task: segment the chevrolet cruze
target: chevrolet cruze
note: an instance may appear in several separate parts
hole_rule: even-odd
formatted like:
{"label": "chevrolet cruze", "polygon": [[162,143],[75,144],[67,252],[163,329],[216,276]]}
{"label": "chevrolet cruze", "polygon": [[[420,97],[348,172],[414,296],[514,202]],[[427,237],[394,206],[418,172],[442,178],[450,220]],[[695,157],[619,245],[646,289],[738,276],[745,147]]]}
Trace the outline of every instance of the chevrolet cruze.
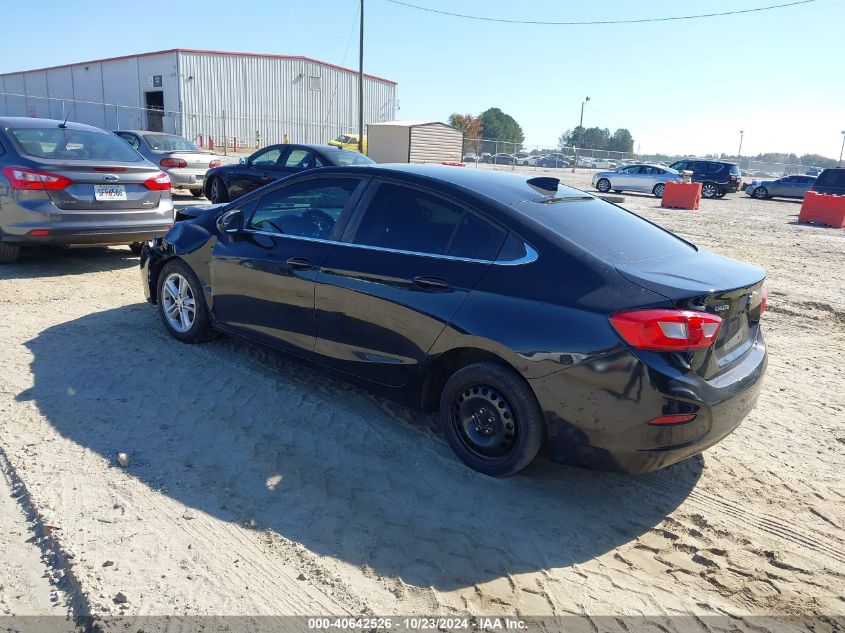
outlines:
{"label": "chevrolet cruze", "polygon": [[157,304],[163,325],[177,340],[194,344],[224,333],[272,346],[362,380],[404,402],[438,414],[443,433],[459,458],[472,468],[492,476],[512,475],[530,463],[544,443],[551,457],[586,466],[641,472],[666,466],[700,452],[727,436],[755,405],[768,358],[760,323],[766,304],[763,270],[704,250],[618,206],[560,184],[556,178],[427,165],[382,165],[326,168],[292,176],[228,204],[182,210],[169,234],[144,246],[140,269],[148,301]]}

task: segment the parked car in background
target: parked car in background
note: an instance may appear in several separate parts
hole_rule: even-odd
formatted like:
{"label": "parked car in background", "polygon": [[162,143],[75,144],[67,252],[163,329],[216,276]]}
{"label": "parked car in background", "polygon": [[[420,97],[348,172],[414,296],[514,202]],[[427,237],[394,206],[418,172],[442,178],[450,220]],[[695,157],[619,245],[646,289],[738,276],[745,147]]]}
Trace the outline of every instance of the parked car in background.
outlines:
{"label": "parked car in background", "polygon": [[479,161],[479,156],[474,153],[471,152],[466,154],[462,157],[462,162],[467,162],[474,163]]}
{"label": "parked car in background", "polygon": [[374,161],[357,151],[324,145],[277,144],[260,149],[247,158],[241,158],[239,163],[221,166],[210,170],[207,174],[205,186],[205,196],[214,203],[228,202],[281,178],[313,168],[344,165],[374,165]]}
{"label": "parked car in background", "polygon": [[774,197],[782,197],[803,199],[804,195],[812,186],[816,180],[816,176],[802,175],[792,175],[772,180],[754,180],[746,186],[744,186],[744,191],[750,196],[759,199],[766,199]]}
{"label": "parked car in background", "polygon": [[497,153],[492,156],[490,160],[491,164],[506,165],[516,165],[516,159],[513,154],[505,153]]}
{"label": "parked car in background", "polygon": [[537,160],[537,166],[549,168],[559,168],[568,167],[572,164],[562,155],[553,153],[541,158]]}
{"label": "parked car in background", "polygon": [[169,177],[174,188],[188,189],[196,197],[201,197],[204,192],[205,175],[208,169],[221,165],[220,157],[211,151],[198,148],[194,143],[180,136],[155,132],[131,130],[119,130],[112,132],[128,143],[145,158],[152,163],[159,166]]}
{"label": "parked car in background", "polygon": [[523,164],[526,166],[539,166],[541,161],[546,157],[542,155],[529,155],[525,160]]}
{"label": "parked car in background", "polygon": [[122,140],[110,133],[92,126],[50,119],[2,117],[0,123],[0,263],[7,264],[17,260],[21,247],[36,245],[131,245],[134,251],[140,252],[140,242],[165,234],[175,217],[169,177]]}
{"label": "parked car in background", "polygon": [[683,179],[678,172],[669,168],[651,164],[637,164],[620,167],[612,171],[604,171],[595,173],[592,178],[592,186],[602,193],[606,193],[612,190],[617,192],[630,191],[650,193],[657,197],[662,198],[666,181],[679,182]]}
{"label": "parked car in background", "polygon": [[[359,140],[360,136],[357,134],[342,134],[333,140],[328,142],[329,147],[330,146],[357,151],[359,150]],[[362,139],[363,143],[361,151],[365,154],[367,153],[367,137],[365,134]]]}
{"label": "parked car in background", "polygon": [[762,269],[708,252],[617,206],[563,185],[555,178],[428,165],[373,165],[321,169],[288,178],[227,205],[179,210],[190,218],[177,222],[168,235],[145,246],[141,260],[144,291],[171,337],[186,343],[200,343],[221,332],[265,344],[355,376],[396,399],[439,415],[440,427],[457,456],[471,468],[491,476],[511,475],[531,463],[544,441],[551,457],[589,466],[634,472],[658,469],[698,453],[729,435],[756,404],[768,358],[760,324],[766,304]]}
{"label": "parked car in background", "polygon": [[709,159],[682,159],[671,164],[670,167],[680,172],[685,170],[692,171],[692,182],[702,182],[701,197],[706,198],[712,198],[721,197],[728,193],[735,193],[741,186],[741,174],[738,164],[724,161]]}
{"label": "parked car in background", "polygon": [[492,154],[488,152],[484,152],[480,154],[479,158],[479,162],[488,163],[490,163],[492,158]]}
{"label": "parked car in background", "polygon": [[845,195],[845,168],[828,168],[821,172],[812,186],[811,190],[819,193],[839,195]]}

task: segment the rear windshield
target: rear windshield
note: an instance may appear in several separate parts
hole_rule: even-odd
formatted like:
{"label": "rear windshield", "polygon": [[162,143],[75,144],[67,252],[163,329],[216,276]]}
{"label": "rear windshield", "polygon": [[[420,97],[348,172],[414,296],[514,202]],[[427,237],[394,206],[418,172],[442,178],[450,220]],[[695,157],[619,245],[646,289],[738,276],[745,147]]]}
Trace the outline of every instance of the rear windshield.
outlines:
{"label": "rear windshield", "polygon": [[341,150],[336,153],[335,157],[337,164],[342,166],[355,165],[367,165],[374,164],[374,161],[366,156],[354,150]]}
{"label": "rear windshield", "polygon": [[616,265],[686,253],[696,250],[693,246],[633,213],[599,199],[573,198],[570,190],[559,191],[558,201],[528,201],[513,206],[539,222],[548,229],[570,240],[580,247],[609,263]]}
{"label": "rear windshield", "polygon": [[56,128],[23,128],[10,130],[22,153],[37,158],[68,160],[99,160],[119,162],[138,162],[144,160],[135,150],[122,139],[110,133],[71,129]]}
{"label": "rear windshield", "polygon": [[740,170],[738,165],[733,163],[730,167],[730,173],[734,175],[740,175]]}
{"label": "rear windshield", "polygon": [[819,175],[815,181],[815,186],[820,186],[845,188],[845,169],[826,169]]}
{"label": "rear windshield", "polygon": [[193,152],[198,150],[197,146],[183,137],[174,135],[156,134],[154,135],[144,135],[143,137],[147,144],[155,151],[188,151]]}

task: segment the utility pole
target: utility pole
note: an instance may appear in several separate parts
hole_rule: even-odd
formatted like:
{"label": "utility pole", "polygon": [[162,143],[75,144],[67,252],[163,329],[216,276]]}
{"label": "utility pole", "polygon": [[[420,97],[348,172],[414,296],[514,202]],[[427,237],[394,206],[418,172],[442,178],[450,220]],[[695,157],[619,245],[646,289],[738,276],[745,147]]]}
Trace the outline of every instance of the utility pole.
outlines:
{"label": "utility pole", "polygon": [[844,129],[841,133],[843,136],[843,140],[840,152],[840,154],[838,166],[842,167],[843,150],[845,150],[845,131]]}
{"label": "utility pole", "polygon": [[359,99],[359,134],[358,149],[360,153],[363,153],[364,123],[364,112],[363,114],[364,105],[363,88],[364,90],[363,73],[364,45],[364,0],[360,0],[360,28],[359,51],[359,71],[358,75]]}
{"label": "utility pole", "polygon": [[[586,102],[591,100],[588,95],[582,102],[581,109],[579,124],[579,128],[583,131],[583,121],[584,107]],[[577,165],[578,154],[577,147],[573,147],[574,151],[574,162],[572,166],[572,171],[574,174]]]}
{"label": "utility pole", "polygon": [[738,159],[738,165],[741,170],[741,151],[744,134],[744,130],[741,129],[739,132],[740,132],[740,138],[739,147],[737,155]]}

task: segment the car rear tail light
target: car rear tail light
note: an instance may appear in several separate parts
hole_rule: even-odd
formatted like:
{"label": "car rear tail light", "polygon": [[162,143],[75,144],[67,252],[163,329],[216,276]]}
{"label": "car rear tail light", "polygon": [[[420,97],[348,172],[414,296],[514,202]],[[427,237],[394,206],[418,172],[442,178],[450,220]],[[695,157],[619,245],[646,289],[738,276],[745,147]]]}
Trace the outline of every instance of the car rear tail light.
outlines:
{"label": "car rear tail light", "polygon": [[707,348],[715,341],[722,324],[722,319],[718,316],[704,312],[670,309],[646,309],[617,312],[609,317],[610,322],[619,334],[628,344],[637,349],[660,351],[689,351]]}
{"label": "car rear tail light", "polygon": [[696,414],[674,414],[672,415],[667,415],[656,417],[648,422],[649,425],[660,426],[668,426],[686,423],[696,419]]}
{"label": "car rear tail light", "polygon": [[12,189],[25,190],[62,190],[69,186],[73,181],[63,176],[19,167],[3,167],[2,172],[9,180]]}
{"label": "car rear tail light", "polygon": [[735,182],[737,179],[738,178],[734,175],[731,175],[730,178],[731,181]]}
{"label": "car rear tail light", "polygon": [[765,283],[762,285],[761,292],[760,315],[762,315],[767,309],[768,287]]}
{"label": "car rear tail light", "polygon": [[45,236],[49,235],[49,230],[43,229],[36,229],[29,231],[29,235],[32,236]]}
{"label": "car rear tail light", "polygon": [[171,186],[171,182],[169,176],[163,172],[159,172],[159,174],[148,179],[143,183],[145,187],[151,190],[170,190]]}
{"label": "car rear tail light", "polygon": [[165,158],[160,161],[160,166],[163,168],[182,168],[187,167],[187,163],[185,160],[176,158],[168,157],[170,158]]}
{"label": "car rear tail light", "polygon": [[219,166],[223,163],[220,160],[216,159],[209,162],[209,168],[214,168]]}

